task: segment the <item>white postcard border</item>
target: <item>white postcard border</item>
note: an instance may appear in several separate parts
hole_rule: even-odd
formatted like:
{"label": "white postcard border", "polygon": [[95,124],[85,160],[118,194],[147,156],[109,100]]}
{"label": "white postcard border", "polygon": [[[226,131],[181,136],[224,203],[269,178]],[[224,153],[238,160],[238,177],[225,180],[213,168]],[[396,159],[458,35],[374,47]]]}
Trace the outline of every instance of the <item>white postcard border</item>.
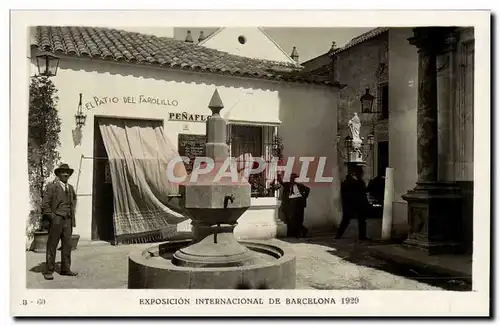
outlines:
{"label": "white postcard border", "polygon": [[[278,13],[273,11],[224,12],[220,11],[133,12],[103,11],[16,11],[11,14],[11,143],[10,229],[11,313],[20,316],[78,315],[153,316],[244,316],[252,315],[267,316],[277,315],[284,316],[391,316],[395,315],[456,316],[487,315],[489,310],[490,230],[490,78],[490,13],[485,11],[282,11]],[[475,31],[474,142],[475,157],[474,164],[474,243],[473,292],[427,291],[374,291],[282,290],[262,291],[122,290],[44,290],[26,289],[26,264],[24,239],[26,208],[18,202],[29,202],[26,154],[27,148],[28,84],[29,73],[26,58],[28,54],[27,27],[31,25],[58,24],[105,26],[111,21],[145,26],[160,25],[167,21],[170,26],[243,26],[360,27],[392,26],[465,25],[475,27]],[[140,305],[139,298],[176,298],[223,297],[228,296],[244,296],[261,297],[266,303],[271,298],[280,298],[284,302],[287,297],[333,297],[338,302],[343,297],[359,297],[360,303],[356,305],[250,305],[182,305],[178,306]],[[44,305],[36,305],[37,299],[46,300]],[[30,305],[22,305],[23,300],[28,300]]]}

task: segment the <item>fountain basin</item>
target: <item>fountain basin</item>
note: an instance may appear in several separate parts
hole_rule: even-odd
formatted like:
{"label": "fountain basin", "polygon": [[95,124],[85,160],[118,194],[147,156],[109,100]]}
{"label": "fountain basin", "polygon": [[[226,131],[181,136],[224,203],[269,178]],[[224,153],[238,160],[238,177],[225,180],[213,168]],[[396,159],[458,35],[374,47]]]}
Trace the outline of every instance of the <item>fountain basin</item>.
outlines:
{"label": "fountain basin", "polygon": [[281,289],[295,289],[296,281],[296,260],[292,250],[278,244],[272,240],[266,240],[238,241],[244,246],[254,252],[257,258],[254,264],[235,267],[191,267],[174,265],[171,260],[176,251],[191,244],[191,240],[180,240],[163,243],[145,250],[133,252],[129,255],[128,280],[128,289],[237,289],[244,285],[254,288]]}

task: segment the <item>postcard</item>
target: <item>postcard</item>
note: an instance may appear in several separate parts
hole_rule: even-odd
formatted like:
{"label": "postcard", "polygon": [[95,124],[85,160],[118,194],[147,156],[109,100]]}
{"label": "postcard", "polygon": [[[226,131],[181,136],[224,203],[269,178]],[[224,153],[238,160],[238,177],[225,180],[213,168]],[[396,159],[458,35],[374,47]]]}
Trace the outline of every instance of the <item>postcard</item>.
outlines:
{"label": "postcard", "polygon": [[444,316],[490,316],[490,11],[59,11],[11,10],[11,15],[11,151],[10,228],[11,312],[12,316],[321,316],[325,317]]}

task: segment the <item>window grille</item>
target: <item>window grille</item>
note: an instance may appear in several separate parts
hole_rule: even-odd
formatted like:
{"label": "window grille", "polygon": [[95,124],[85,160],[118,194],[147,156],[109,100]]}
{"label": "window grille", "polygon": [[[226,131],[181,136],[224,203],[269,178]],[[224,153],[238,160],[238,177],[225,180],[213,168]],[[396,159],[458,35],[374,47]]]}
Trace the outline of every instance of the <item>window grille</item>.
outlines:
{"label": "window grille", "polygon": [[[273,174],[269,172],[270,163],[273,157],[274,136],[277,136],[277,127],[273,126],[261,126],[233,124],[227,124],[227,140],[231,157],[241,159],[246,154],[251,154],[253,158],[260,157],[266,162],[266,168],[261,173],[249,175],[249,181],[251,185],[252,197],[276,197],[276,191],[270,189],[271,182],[270,177]],[[245,161],[241,163],[246,164],[250,162]]]}

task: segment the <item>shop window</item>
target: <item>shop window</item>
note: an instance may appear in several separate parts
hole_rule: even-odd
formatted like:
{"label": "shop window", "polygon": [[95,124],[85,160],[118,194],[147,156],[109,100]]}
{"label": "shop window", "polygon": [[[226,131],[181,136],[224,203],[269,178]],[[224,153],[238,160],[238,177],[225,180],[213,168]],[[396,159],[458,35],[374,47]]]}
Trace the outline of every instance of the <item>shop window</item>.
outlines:
{"label": "shop window", "polygon": [[[255,126],[230,124],[228,127],[228,141],[230,148],[231,156],[237,159],[242,160],[245,154],[251,154],[252,157],[261,157],[268,163],[272,157],[272,142],[276,127],[270,126]],[[267,169],[264,170],[264,171],[258,174],[250,174],[249,181],[252,187],[251,189],[252,197],[274,197],[276,192],[270,189],[270,180],[266,179]]]}
{"label": "shop window", "polygon": [[389,117],[389,99],[388,84],[384,83],[379,85],[378,90],[378,95],[379,93],[378,100],[378,104],[379,108],[378,111],[382,113],[382,118],[384,119],[388,119]]}

